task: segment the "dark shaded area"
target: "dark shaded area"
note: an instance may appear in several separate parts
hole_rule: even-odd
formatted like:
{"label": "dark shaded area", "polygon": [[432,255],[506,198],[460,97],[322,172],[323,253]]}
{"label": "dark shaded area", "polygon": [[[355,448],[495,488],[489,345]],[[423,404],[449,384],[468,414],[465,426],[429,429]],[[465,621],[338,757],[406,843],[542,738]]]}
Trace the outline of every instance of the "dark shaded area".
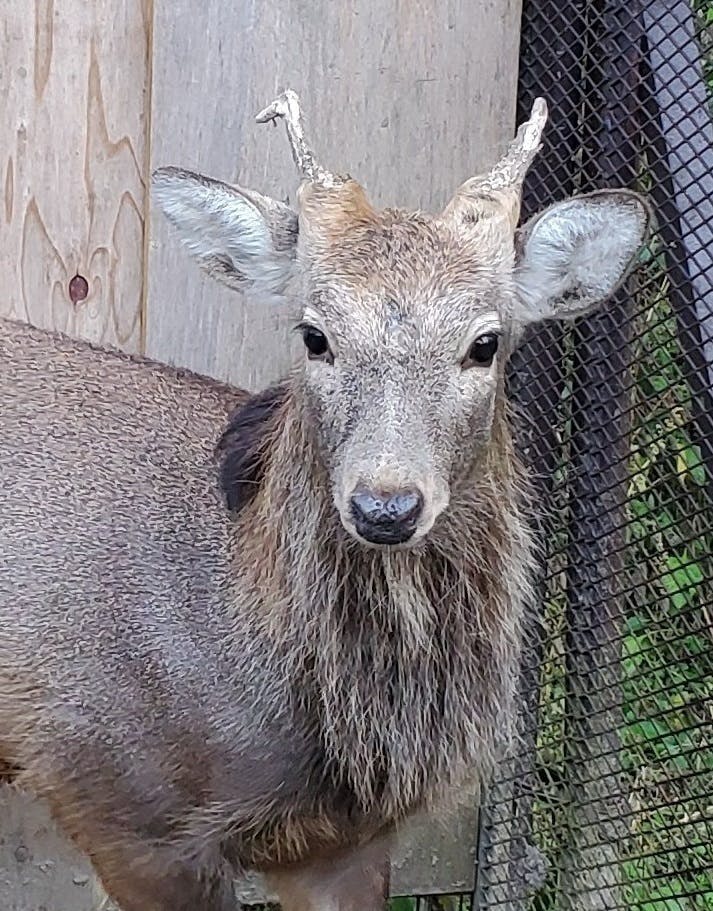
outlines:
{"label": "dark shaded area", "polygon": [[279,414],[287,398],[286,386],[274,386],[252,395],[232,413],[227,426],[216,448],[216,452],[220,465],[220,483],[229,509],[237,514],[251,502],[259,490],[270,440],[274,433]]}

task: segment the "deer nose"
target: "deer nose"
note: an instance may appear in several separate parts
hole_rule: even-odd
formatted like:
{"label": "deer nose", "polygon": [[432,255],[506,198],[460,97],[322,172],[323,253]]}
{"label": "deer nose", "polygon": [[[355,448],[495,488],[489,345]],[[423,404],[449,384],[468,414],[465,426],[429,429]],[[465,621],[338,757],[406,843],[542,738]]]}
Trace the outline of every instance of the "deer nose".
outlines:
{"label": "deer nose", "polygon": [[423,509],[423,495],[416,489],[401,489],[391,493],[378,492],[363,488],[357,488],[352,495],[350,503],[351,513],[359,536],[371,543],[380,544],[397,544],[406,542],[412,537],[416,529],[417,521]]}

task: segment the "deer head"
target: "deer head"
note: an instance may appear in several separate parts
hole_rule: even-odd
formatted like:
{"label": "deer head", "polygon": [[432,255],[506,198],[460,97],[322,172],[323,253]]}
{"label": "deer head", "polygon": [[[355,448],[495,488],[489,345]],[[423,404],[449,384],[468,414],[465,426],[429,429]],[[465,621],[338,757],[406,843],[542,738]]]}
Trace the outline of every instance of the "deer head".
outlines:
{"label": "deer head", "polygon": [[620,286],[646,238],[650,212],[641,197],[627,190],[603,190],[556,203],[518,229],[522,183],[538,150],[547,116],[545,101],[539,99],[502,159],[488,172],[465,181],[439,215],[375,208],[355,179],[334,174],[320,165],[305,139],[297,95],[289,90],[257,116],[260,123],[283,117],[301,180],[295,209],[258,193],[175,168],[163,168],[154,174],[153,191],[159,204],[203,269],[235,289],[252,288],[266,296],[289,296],[298,301],[305,356],[292,382],[331,482],[334,504],[347,531],[361,542],[379,546],[409,546],[425,536],[475,470],[485,470],[497,423],[503,420],[505,362],[528,325],[550,319],[572,319],[593,310]]}

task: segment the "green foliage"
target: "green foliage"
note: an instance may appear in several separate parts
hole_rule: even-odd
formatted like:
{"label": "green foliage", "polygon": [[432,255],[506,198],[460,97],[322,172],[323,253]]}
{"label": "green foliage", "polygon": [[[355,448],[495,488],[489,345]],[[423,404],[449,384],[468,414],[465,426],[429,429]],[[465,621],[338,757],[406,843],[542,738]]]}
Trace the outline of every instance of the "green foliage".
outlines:
{"label": "green foliage", "polygon": [[632,911],[713,911],[713,717],[713,651],[710,614],[713,584],[710,480],[691,436],[692,403],[686,376],[686,364],[678,345],[675,320],[668,299],[668,286],[659,256],[651,255],[643,274],[642,309],[637,324],[635,405],[629,493],[628,562],[633,584],[628,594],[626,624],[622,641],[623,700],[622,757],[633,815],[628,860],[624,863],[625,897]]}
{"label": "green foliage", "polygon": [[[648,257],[634,333],[635,379],[627,504],[626,574],[621,586],[624,594],[620,655],[621,710],[619,735],[622,788],[631,810],[621,872],[622,896],[629,911],[713,911],[713,536],[710,480],[691,436],[692,402],[659,257]],[[566,746],[569,729],[565,646],[568,419],[566,398],[560,415],[562,451],[554,504],[558,523],[550,544],[545,626],[547,631],[540,689],[539,786],[534,807],[536,840],[550,862],[547,880],[531,906],[538,911],[556,911],[561,889],[561,864],[572,836],[567,823],[568,776]]]}
{"label": "green foliage", "polygon": [[402,898],[402,897],[391,899],[389,906],[390,911],[470,911],[471,906],[470,901],[457,896],[434,896],[420,899],[420,901],[413,898]]}
{"label": "green foliage", "polygon": [[412,898],[400,897],[391,900],[389,904],[390,911],[416,911],[416,900]]}
{"label": "green foliage", "polygon": [[698,37],[703,54],[702,59],[704,75],[707,84],[709,97],[713,111],[713,3],[709,0],[693,0],[692,6],[696,14]]}

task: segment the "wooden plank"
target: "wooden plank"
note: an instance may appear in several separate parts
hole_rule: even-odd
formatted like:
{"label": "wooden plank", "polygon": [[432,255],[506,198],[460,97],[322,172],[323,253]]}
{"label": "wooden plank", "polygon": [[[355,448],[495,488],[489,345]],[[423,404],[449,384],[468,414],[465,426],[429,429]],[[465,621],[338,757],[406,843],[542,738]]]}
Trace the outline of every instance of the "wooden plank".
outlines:
{"label": "wooden plank", "polygon": [[[149,86],[150,9],[146,0],[127,0],[119,5],[107,0],[38,0],[23,3],[0,1],[0,51],[3,65],[0,78],[3,118],[0,128],[0,268],[4,277],[0,313],[134,352],[142,347],[145,225]],[[112,911],[88,863],[56,830],[43,803],[0,785],[0,908],[10,911]],[[77,273],[87,280],[87,297],[75,303],[70,296],[70,282]]]}
{"label": "wooden plank", "polygon": [[[335,170],[347,170],[363,183],[378,203],[428,208],[442,207],[460,181],[493,160],[513,133],[518,62],[520,0],[451,0],[438,6],[427,0],[357,0],[349,4],[320,0],[246,0],[233,4],[207,0],[199,8],[189,0],[156,4],[152,129],[152,168],[175,163],[285,198],[295,193],[296,176],[283,131],[255,124],[253,116],[283,88],[290,85],[302,95],[308,131],[325,162]],[[255,388],[265,386],[289,365],[288,308],[262,307],[258,301],[244,300],[201,277],[169,231],[164,219],[156,212],[151,229],[147,350],[150,355]]]}
{"label": "wooden plank", "polygon": [[415,818],[399,834],[391,866],[391,892],[392,896],[468,892],[472,891],[474,883],[478,814],[477,808],[478,798],[476,794],[463,796],[463,804],[460,811],[439,819]]}
{"label": "wooden plank", "polygon": [[[38,0],[23,2],[2,0],[0,43],[3,67],[0,79],[3,119],[0,129],[0,178],[2,190],[0,261],[4,290],[0,312],[49,328],[54,328],[98,342],[111,343],[132,351],[140,349],[142,333],[145,187],[150,26],[146,0],[127,0],[119,5],[108,0]],[[88,281],[88,294],[80,302],[72,302],[69,284],[77,272]]]}
{"label": "wooden plank", "polygon": [[[474,794],[460,812],[437,820],[414,819],[399,835],[391,865],[390,896],[432,895],[446,893],[470,892],[473,888],[476,857],[477,799]],[[236,884],[236,893],[239,900],[249,906],[267,901],[275,901],[277,897],[266,892],[260,876],[251,876]]]}

